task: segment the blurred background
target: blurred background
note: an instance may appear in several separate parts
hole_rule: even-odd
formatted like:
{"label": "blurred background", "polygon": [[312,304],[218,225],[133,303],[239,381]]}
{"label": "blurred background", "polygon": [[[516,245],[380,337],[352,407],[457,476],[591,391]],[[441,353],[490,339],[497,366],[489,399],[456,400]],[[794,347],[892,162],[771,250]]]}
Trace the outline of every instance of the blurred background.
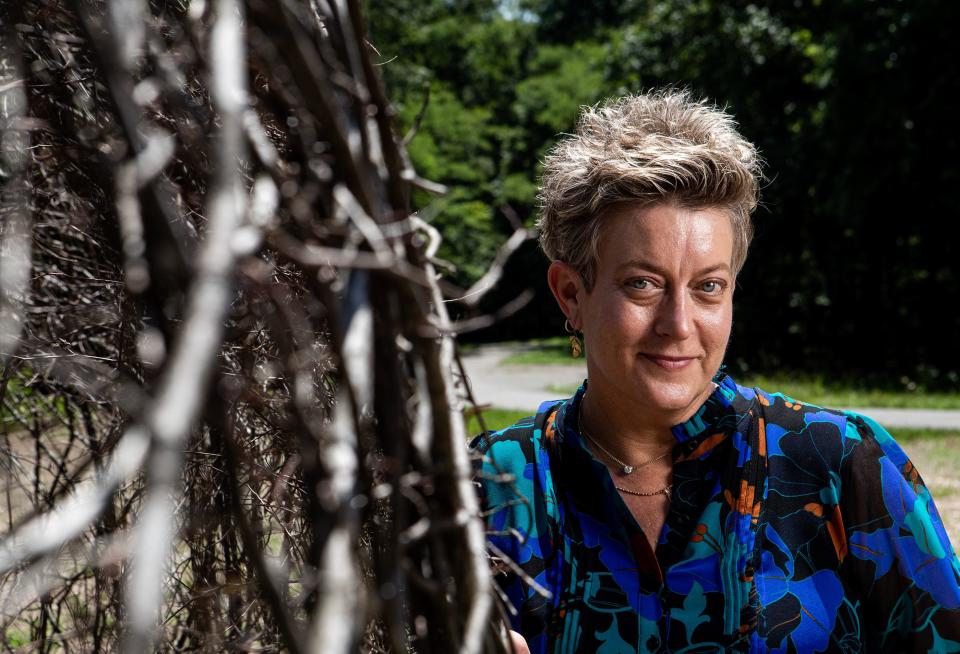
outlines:
{"label": "blurred background", "polygon": [[[727,108],[763,154],[769,179],[754,219],[758,234],[738,283],[734,332],[726,365],[737,375],[788,376],[916,394],[926,391],[955,392],[960,378],[960,282],[957,271],[958,130],[952,100],[960,91],[960,47],[953,31],[960,22],[960,4],[943,1],[853,0],[776,2],[597,0],[372,0],[368,5],[372,42],[381,50],[380,66],[399,112],[401,132],[417,126],[408,150],[420,175],[450,187],[441,200],[418,191],[414,204],[428,212],[445,237],[440,254],[457,268],[450,277],[465,288],[478,279],[512,231],[511,216],[531,227],[537,215],[536,188],[541,159],[560,133],[571,131],[581,106],[613,96],[665,85],[680,85]],[[490,311],[531,287],[537,295],[524,309],[492,327],[463,336],[466,342],[542,339],[562,334],[562,319],[543,281],[547,262],[531,240],[512,257],[497,289],[484,300]]]}
{"label": "blurred background", "polygon": [[540,161],[559,135],[572,130],[581,106],[664,85],[684,86],[728,109],[768,162],[752,253],[738,281],[734,334],[726,363],[740,383],[783,391],[812,403],[863,410],[891,429],[924,476],[955,544],[960,542],[960,379],[957,185],[958,4],[949,2],[634,0],[215,0],[0,0],[0,503],[0,642],[7,651],[411,651],[503,651],[496,618],[486,621],[486,562],[476,511],[466,446],[469,435],[510,424],[547,399],[568,396],[584,377],[583,359],[572,363],[559,312],[545,285],[546,260],[532,239],[511,250],[518,227],[533,228]]}

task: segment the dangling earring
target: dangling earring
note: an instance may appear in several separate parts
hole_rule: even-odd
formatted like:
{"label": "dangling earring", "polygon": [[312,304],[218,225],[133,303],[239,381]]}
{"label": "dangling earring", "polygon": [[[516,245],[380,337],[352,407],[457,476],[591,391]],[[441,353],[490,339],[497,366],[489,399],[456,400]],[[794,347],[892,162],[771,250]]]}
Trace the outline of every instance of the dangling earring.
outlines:
{"label": "dangling earring", "polygon": [[583,346],[580,335],[572,326],[569,320],[565,320],[564,328],[567,333],[571,348],[571,356],[574,358],[578,358],[582,356],[583,350]]}

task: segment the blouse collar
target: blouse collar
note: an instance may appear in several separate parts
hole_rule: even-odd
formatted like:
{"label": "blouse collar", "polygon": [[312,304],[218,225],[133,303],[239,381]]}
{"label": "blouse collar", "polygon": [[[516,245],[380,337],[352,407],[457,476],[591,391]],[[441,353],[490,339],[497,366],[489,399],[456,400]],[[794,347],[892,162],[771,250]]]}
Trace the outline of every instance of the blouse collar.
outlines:
{"label": "blouse collar", "polygon": [[[545,435],[549,438],[555,434],[559,442],[557,466],[561,476],[569,474],[572,478],[591,477],[598,483],[572,483],[567,489],[573,507],[583,515],[592,516],[595,524],[606,525],[612,535],[616,534],[632,552],[636,561],[649,561],[653,558],[645,535],[618,492],[606,464],[597,459],[586,445],[578,429],[578,416],[587,385],[586,380],[572,397],[559,405],[552,428],[548,427]],[[737,419],[734,404],[739,388],[725,373],[719,373],[713,380],[717,387],[690,419],[671,428],[677,442],[673,452],[675,459],[689,454],[709,435],[736,428]],[[650,576],[651,583],[662,581],[662,573]]]}
{"label": "blouse collar", "polygon": [[[721,370],[713,379],[716,388],[691,417],[685,421],[671,427],[671,431],[679,444],[686,444],[722,430],[736,415],[734,404],[740,388],[731,377]],[[575,443],[583,446],[578,427],[578,417],[582,400],[587,389],[588,380],[584,380],[574,395],[564,403],[557,418],[560,424],[560,432],[568,442]]]}
{"label": "blouse collar", "polygon": [[671,430],[678,442],[683,443],[720,430],[721,424],[731,415],[734,401],[738,393],[738,386],[730,376],[721,371],[717,373],[713,380],[717,385],[713,392],[690,418],[684,422],[673,426]]}

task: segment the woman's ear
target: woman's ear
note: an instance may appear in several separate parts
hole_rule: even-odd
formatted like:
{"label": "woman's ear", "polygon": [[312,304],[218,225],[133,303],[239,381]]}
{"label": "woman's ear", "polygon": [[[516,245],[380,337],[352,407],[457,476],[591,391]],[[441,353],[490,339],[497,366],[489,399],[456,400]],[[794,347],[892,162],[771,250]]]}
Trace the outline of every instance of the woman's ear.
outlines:
{"label": "woman's ear", "polygon": [[583,296],[586,292],[585,286],[579,273],[571,266],[564,262],[555,260],[550,265],[547,275],[548,284],[561,310],[574,330],[580,331],[582,327],[581,315]]}

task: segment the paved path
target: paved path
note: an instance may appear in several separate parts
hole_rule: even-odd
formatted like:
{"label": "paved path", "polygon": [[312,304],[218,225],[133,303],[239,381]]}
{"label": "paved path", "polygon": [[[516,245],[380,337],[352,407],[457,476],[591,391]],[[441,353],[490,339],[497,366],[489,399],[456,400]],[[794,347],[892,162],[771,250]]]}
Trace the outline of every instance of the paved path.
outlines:
{"label": "paved path", "polygon": [[[565,395],[547,389],[552,386],[571,386],[579,384],[587,374],[584,363],[565,365],[499,365],[503,359],[519,351],[516,347],[494,345],[481,347],[463,356],[464,365],[471,380],[474,394],[479,405],[488,404],[499,408],[523,410],[533,413],[543,400],[559,399]],[[865,414],[887,427],[919,427],[960,430],[960,410],[902,409],[859,407],[852,409]]]}
{"label": "paved path", "polygon": [[565,386],[578,385],[586,376],[586,364],[562,365],[499,365],[503,359],[518,352],[517,348],[502,346],[484,346],[463,356],[463,362],[471,381],[473,393],[478,404],[488,404],[499,408],[534,411],[543,400],[563,398],[564,394],[546,390],[552,386]]}

